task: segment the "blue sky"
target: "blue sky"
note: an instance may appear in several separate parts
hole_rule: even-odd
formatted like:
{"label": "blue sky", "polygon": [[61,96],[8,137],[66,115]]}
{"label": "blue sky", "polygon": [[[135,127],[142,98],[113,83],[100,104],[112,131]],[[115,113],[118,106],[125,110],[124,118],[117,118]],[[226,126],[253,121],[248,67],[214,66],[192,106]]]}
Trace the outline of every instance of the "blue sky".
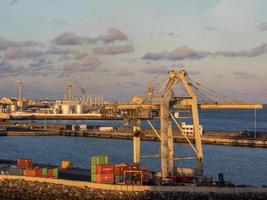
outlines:
{"label": "blue sky", "polygon": [[[85,88],[88,93],[96,92],[103,94],[108,99],[121,99],[126,100],[135,95],[142,94],[148,82],[157,76],[162,79],[167,78],[166,71],[173,69],[181,70],[181,65],[187,70],[192,78],[217,91],[233,98],[248,101],[258,101],[267,102],[267,42],[267,0],[207,0],[203,1],[191,0],[67,0],[2,0],[0,4],[0,77],[1,81],[0,90],[1,96],[10,95],[15,96],[17,92],[15,80],[20,79],[25,80],[25,94],[29,97],[43,97],[58,98],[63,96],[65,81],[70,80]],[[79,95],[78,88],[74,94]]]}

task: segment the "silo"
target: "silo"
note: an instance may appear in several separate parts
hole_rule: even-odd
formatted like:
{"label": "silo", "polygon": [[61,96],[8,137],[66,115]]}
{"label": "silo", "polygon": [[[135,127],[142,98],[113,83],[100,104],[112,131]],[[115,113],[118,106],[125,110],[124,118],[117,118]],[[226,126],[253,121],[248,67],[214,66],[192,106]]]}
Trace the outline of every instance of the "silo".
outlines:
{"label": "silo", "polygon": [[84,106],[80,104],[79,104],[77,105],[76,106],[76,114],[83,114],[84,112]]}
{"label": "silo", "polygon": [[10,107],[10,111],[12,112],[16,112],[17,110],[17,105],[15,104],[11,104]]}
{"label": "silo", "polygon": [[62,107],[62,113],[65,114],[70,114],[70,105],[68,104],[63,104]]}
{"label": "silo", "polygon": [[61,105],[59,104],[55,104],[54,106],[53,113],[55,114],[59,114],[61,110]]}

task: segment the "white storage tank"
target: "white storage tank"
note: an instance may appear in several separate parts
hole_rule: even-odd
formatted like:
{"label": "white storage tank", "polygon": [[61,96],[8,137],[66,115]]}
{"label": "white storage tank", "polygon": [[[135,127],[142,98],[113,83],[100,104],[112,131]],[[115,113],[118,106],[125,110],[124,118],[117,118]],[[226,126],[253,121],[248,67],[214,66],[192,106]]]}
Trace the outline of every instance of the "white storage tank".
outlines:
{"label": "white storage tank", "polygon": [[71,109],[69,104],[63,104],[62,107],[62,113],[65,114],[70,114]]}
{"label": "white storage tank", "polygon": [[87,125],[85,124],[81,124],[83,125],[79,125],[80,132],[81,131],[87,131]]}
{"label": "white storage tank", "polygon": [[17,108],[17,105],[13,104],[11,104],[10,107],[10,111],[12,112],[16,112]]}
{"label": "white storage tank", "polygon": [[76,106],[76,114],[83,114],[84,112],[84,106],[80,104],[79,104],[77,105]]}

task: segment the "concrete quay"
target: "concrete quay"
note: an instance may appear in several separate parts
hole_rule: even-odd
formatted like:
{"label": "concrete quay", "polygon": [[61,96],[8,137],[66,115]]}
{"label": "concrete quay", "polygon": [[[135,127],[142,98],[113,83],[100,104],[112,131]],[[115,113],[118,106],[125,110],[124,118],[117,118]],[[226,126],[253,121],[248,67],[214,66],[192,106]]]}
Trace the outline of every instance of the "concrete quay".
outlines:
{"label": "concrete quay", "polygon": [[144,186],[122,185],[103,184],[80,181],[73,181],[58,179],[52,179],[32,177],[11,176],[1,175],[0,178],[0,199],[14,199],[18,200],[23,199],[43,199],[47,200],[62,199],[66,200],[71,199],[114,199],[126,200],[135,199],[182,199],[180,200],[189,199],[217,200],[232,199],[241,200],[250,199],[263,200],[267,198],[267,188],[253,187],[247,187],[243,188],[237,187],[230,188],[216,187],[168,186]]}

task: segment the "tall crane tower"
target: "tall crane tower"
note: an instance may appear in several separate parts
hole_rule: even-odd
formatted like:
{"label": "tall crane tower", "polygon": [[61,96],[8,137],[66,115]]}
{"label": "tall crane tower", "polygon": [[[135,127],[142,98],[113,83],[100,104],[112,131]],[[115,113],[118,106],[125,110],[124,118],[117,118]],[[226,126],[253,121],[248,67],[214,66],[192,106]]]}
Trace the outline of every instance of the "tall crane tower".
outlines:
{"label": "tall crane tower", "polygon": [[22,91],[24,81],[20,80],[15,81],[17,82],[19,90],[18,105],[20,109],[20,111],[22,111],[23,105],[23,98],[22,94],[23,96]]}

